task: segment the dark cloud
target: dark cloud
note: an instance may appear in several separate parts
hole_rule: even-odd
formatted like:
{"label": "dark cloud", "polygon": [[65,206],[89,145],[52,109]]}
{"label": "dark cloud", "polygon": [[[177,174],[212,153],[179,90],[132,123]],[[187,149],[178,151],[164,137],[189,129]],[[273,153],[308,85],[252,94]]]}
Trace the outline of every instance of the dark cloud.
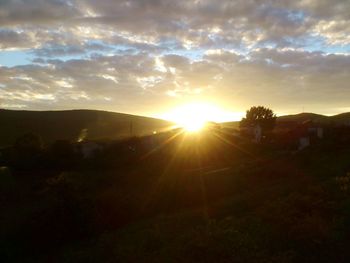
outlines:
{"label": "dark cloud", "polygon": [[70,19],[80,14],[80,12],[77,8],[75,1],[63,0],[0,0],[0,26],[16,26],[26,24],[45,24],[54,22],[58,22],[62,23],[65,19]]}
{"label": "dark cloud", "polygon": [[4,50],[5,49],[12,49],[25,48],[29,46],[32,47],[33,45],[31,38],[25,33],[23,32],[19,32],[12,30],[5,29],[1,30],[0,28],[0,48]]}
{"label": "dark cloud", "polygon": [[109,43],[123,44],[133,42],[137,49],[149,48],[158,49],[164,39],[167,38],[186,47],[230,47],[250,46],[259,44],[273,44],[280,47],[289,46],[296,42],[292,40],[316,34],[328,39],[330,34],[337,35],[337,43],[341,43],[347,39],[347,35],[338,35],[347,30],[350,11],[350,1],[307,0],[301,1],[275,1],[271,0],[267,1],[242,0],[232,1],[227,0],[217,1],[201,0],[203,1],[142,0],[126,1],[96,0],[76,1],[60,0],[16,0],[16,1],[0,1],[0,26],[21,29],[25,26],[27,31],[36,31],[32,38],[42,46],[48,42],[67,44],[72,41],[91,40],[97,39]]}

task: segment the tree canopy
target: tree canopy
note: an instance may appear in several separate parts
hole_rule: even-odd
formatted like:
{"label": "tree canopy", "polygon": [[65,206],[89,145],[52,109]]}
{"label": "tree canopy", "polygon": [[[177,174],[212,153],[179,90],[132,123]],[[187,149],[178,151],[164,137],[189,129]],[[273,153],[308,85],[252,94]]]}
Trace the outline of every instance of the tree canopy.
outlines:
{"label": "tree canopy", "polygon": [[277,117],[276,116],[272,110],[266,107],[262,106],[254,106],[247,110],[246,112],[246,116],[241,120],[240,124],[240,128],[245,128],[254,127],[259,124],[263,132],[270,131],[275,127]]}

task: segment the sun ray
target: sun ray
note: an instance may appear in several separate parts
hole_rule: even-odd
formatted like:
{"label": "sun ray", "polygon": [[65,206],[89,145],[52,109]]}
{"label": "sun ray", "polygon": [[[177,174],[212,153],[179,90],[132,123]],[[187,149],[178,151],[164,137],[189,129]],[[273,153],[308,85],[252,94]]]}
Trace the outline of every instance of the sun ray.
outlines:
{"label": "sun ray", "polygon": [[[153,197],[159,192],[160,192],[161,188],[168,173],[171,169],[174,162],[179,152],[183,146],[184,141],[186,136],[182,136],[182,137],[177,146],[171,158],[167,163],[160,175],[154,183],[148,195],[148,197],[144,202],[143,209],[146,209],[151,203],[153,199],[157,199]],[[179,136],[180,135],[184,135],[182,130],[176,134],[178,136],[172,136],[172,140]],[[169,139],[168,142],[169,144]]]}
{"label": "sun ray", "polygon": [[258,159],[258,157],[257,157],[252,153],[237,145],[217,133],[213,133],[217,138],[221,140],[227,144],[236,148],[242,152],[243,152],[256,159]]}
{"label": "sun ray", "polygon": [[146,158],[157,151],[161,149],[168,144],[178,136],[182,134],[183,132],[184,131],[180,130],[170,137],[165,141],[161,143],[158,147],[155,147],[155,148],[151,150],[147,153],[142,156],[141,157],[140,159],[142,160]]}
{"label": "sun ray", "polygon": [[209,219],[209,215],[207,201],[207,193],[203,177],[202,163],[201,154],[198,147],[196,149],[197,163],[199,168],[200,168],[199,172],[199,176],[201,193],[202,202],[204,217],[207,221]]}

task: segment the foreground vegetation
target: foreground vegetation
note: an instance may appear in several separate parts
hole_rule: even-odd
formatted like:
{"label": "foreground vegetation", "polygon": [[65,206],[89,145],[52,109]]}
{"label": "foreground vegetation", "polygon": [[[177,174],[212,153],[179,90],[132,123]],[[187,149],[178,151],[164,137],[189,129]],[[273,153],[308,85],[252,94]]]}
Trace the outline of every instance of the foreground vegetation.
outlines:
{"label": "foreground vegetation", "polygon": [[[169,135],[167,143],[153,149],[142,148],[122,153],[112,149],[89,160],[80,159],[72,165],[49,168],[43,166],[27,168],[1,168],[1,215],[0,252],[3,262],[230,262],[349,262],[350,228],[350,198],[347,187],[348,181],[350,148],[348,142],[339,143],[325,140],[303,151],[295,153],[277,150],[269,145],[253,145],[246,141],[221,133],[209,131],[200,135],[181,134],[177,136]],[[142,138],[125,143],[137,145]]]}

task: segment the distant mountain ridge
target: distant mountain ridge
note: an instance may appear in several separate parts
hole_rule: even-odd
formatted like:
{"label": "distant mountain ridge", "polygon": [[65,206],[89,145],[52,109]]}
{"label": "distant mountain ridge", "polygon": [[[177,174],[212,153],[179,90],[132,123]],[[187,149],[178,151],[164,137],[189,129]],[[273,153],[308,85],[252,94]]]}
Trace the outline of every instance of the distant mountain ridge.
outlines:
{"label": "distant mountain ridge", "polygon": [[310,113],[303,113],[292,115],[287,115],[278,117],[277,122],[289,121],[298,122],[302,122],[310,120],[314,122],[317,122],[325,124],[332,124],[330,123],[339,124],[349,124],[350,120],[350,112],[346,113],[343,113],[331,116],[327,116],[318,114]]}
{"label": "distant mountain ridge", "polygon": [[285,121],[302,122],[309,120],[317,122],[319,121],[323,121],[329,118],[329,117],[324,115],[312,113],[299,113],[301,114],[288,115],[280,116],[277,118],[277,122]]}
{"label": "distant mountain ridge", "polygon": [[56,140],[61,139],[75,141],[83,134],[86,135],[86,139],[119,139],[124,137],[145,135],[153,133],[155,131],[161,131],[170,127],[173,123],[163,120],[153,118],[113,112],[94,110],[74,110],[52,111],[28,111],[8,110],[0,109],[0,146],[12,145],[17,137],[27,132],[32,132],[40,135],[43,141],[48,144]]}
{"label": "distant mountain ridge", "polygon": [[[308,113],[302,113],[290,115],[279,116],[277,119],[277,126],[282,125],[285,123],[292,123],[292,122],[296,123],[300,123],[311,120],[311,121],[320,123],[325,124],[349,124],[350,122],[350,112],[346,113],[343,113],[331,116],[321,115],[322,114]],[[239,121],[235,121],[237,122],[229,122],[221,124],[225,127],[234,128],[239,128]]]}

